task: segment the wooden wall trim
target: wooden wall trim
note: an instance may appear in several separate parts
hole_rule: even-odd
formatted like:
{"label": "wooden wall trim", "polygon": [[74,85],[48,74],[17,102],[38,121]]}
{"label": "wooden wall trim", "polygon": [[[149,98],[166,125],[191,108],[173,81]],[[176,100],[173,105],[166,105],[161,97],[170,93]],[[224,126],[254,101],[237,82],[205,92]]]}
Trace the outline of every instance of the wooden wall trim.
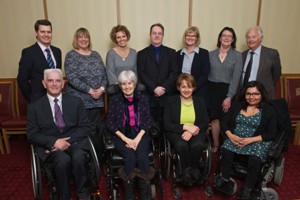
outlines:
{"label": "wooden wall trim", "polygon": [[47,0],[43,0],[44,16],[46,20],[47,18],[48,20],[48,13],[47,4]]}

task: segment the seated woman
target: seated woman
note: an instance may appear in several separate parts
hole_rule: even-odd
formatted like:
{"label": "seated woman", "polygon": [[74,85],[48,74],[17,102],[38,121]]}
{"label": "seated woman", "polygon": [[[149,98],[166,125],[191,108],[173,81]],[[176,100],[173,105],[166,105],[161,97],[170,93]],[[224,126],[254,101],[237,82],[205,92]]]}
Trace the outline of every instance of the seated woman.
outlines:
{"label": "seated woman", "polygon": [[229,181],[230,177],[230,173],[234,157],[239,154],[247,156],[248,162],[248,167],[247,174],[244,185],[240,190],[238,194],[238,199],[250,199],[251,194],[259,177],[262,165],[266,158],[266,154],[272,142],[275,138],[277,129],[276,124],[277,126],[276,114],[273,108],[269,105],[266,91],[263,85],[259,82],[255,81],[251,81],[244,88],[240,97],[240,101],[237,101],[230,109],[222,121],[221,125],[222,131],[228,136],[222,147],[222,162],[221,177],[215,178],[215,187],[221,191],[228,194],[232,194],[233,186],[232,181]]}
{"label": "seated woman", "polygon": [[200,173],[198,163],[200,159],[202,152],[205,148],[204,144],[208,125],[208,117],[204,99],[192,95],[196,87],[196,83],[194,78],[191,74],[183,73],[178,76],[176,83],[177,88],[181,95],[177,95],[169,97],[164,112],[164,126],[167,138],[180,156],[181,165],[183,170],[183,183],[188,186],[192,185],[200,180]]}
{"label": "seated woman", "polygon": [[150,200],[151,196],[150,180],[154,177],[154,169],[149,166],[149,160],[148,156],[150,149],[150,137],[147,133],[151,126],[151,119],[148,98],[139,92],[135,91],[137,80],[135,73],[131,71],[123,71],[119,74],[118,79],[119,85],[122,92],[111,97],[107,119],[107,126],[109,131],[115,135],[114,140],[114,144],[116,149],[123,158],[124,162],[124,168],[120,168],[118,172],[119,176],[123,181],[125,197],[126,200],[135,199],[133,179],[137,177],[139,183],[140,193],[140,198]]}

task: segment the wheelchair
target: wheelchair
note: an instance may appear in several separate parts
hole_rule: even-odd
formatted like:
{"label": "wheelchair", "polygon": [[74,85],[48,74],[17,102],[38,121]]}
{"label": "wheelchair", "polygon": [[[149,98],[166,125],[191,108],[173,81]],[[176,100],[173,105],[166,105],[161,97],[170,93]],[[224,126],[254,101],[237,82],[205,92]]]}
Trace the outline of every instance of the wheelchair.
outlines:
{"label": "wheelchair", "polygon": [[[173,178],[172,186],[173,194],[175,199],[181,199],[181,194],[179,186],[183,181],[182,178],[183,172],[180,161],[180,157],[179,155],[171,145],[164,134],[164,138],[161,142],[159,150],[160,154],[159,157],[162,169],[162,176],[166,181],[172,172]],[[212,166],[212,155],[210,139],[207,133],[206,135],[205,144],[205,148],[202,153],[202,155],[199,161],[199,169],[203,178],[196,184],[204,186],[205,194],[207,196],[213,196],[213,189],[209,186],[208,181],[211,172]]]}
{"label": "wheelchair", "polygon": [[[286,101],[282,99],[278,100],[274,100],[270,103],[274,108],[277,114],[278,121],[277,125],[278,129],[277,136],[267,154],[266,160],[263,164],[257,186],[256,190],[252,194],[251,199],[264,200],[279,200],[278,193],[274,189],[267,187],[267,184],[273,181],[274,184],[279,186],[281,184],[284,173],[285,162],[284,153],[288,149],[287,144],[287,140],[290,134],[291,126],[289,117],[288,113],[284,113],[287,111]],[[247,172],[247,161],[244,156],[236,156],[233,161],[231,173],[231,177],[236,177],[241,180],[245,179]],[[222,158],[221,155],[217,165],[216,177],[220,174],[221,168],[221,160]],[[230,178],[230,179],[234,184],[233,195],[237,189],[237,184],[234,179]]]}
{"label": "wheelchair", "polygon": [[[41,161],[36,152],[35,147],[31,144],[31,169],[32,179],[34,198],[38,200],[43,200],[43,177],[46,177],[47,181],[47,185],[50,189],[50,200],[59,200],[59,195],[56,186],[54,174],[53,167],[50,163],[46,163]],[[101,199],[100,195],[100,191],[98,186],[100,175],[100,168],[97,155],[93,144],[90,138],[88,136],[89,147],[90,151],[87,152],[88,170],[89,182],[91,193],[91,199],[95,200],[99,200]]]}
{"label": "wheelchair", "polygon": [[[106,178],[109,194],[109,199],[114,200],[120,199],[120,191],[122,183],[120,178],[118,174],[118,170],[123,167],[123,159],[120,155],[116,150],[114,146],[113,139],[114,136],[106,129],[104,129],[104,133],[102,133],[105,147],[104,154],[104,158],[105,162],[104,167],[104,174]],[[158,155],[157,150],[155,147],[154,140],[152,137],[151,142],[151,146],[150,151],[148,155],[151,167],[155,168],[155,173],[154,177],[150,180],[151,188],[151,196],[153,200],[157,195],[158,190],[160,194],[160,199],[163,199],[163,195],[162,178],[159,163],[157,163],[157,159]],[[111,96],[120,92],[121,92],[118,85],[112,85],[107,88],[107,93]],[[145,90],[145,85],[138,83],[136,87],[136,90],[141,92]],[[152,127],[149,134],[152,136],[151,132],[156,132],[155,127]]]}

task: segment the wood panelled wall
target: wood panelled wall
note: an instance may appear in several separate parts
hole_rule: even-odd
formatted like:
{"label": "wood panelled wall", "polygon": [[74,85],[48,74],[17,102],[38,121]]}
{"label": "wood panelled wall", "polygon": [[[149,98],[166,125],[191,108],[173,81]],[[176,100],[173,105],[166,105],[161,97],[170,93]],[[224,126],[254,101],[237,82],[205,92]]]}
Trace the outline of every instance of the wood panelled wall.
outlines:
{"label": "wood panelled wall", "polygon": [[53,23],[53,37],[52,44],[61,48],[64,56],[72,47],[71,43],[75,30],[81,27],[87,28],[91,33],[93,49],[99,52],[105,61],[106,53],[113,45],[110,40],[109,33],[112,27],[119,23],[126,25],[130,29],[132,37],[129,45],[139,51],[149,44],[149,28],[153,23],[160,22],[165,26],[165,33],[164,44],[180,50],[182,34],[188,25],[195,25],[200,28],[201,36],[201,47],[211,50],[215,49],[219,31],[226,25],[234,28],[238,37],[237,48],[240,52],[247,48],[244,36],[246,29],[251,26],[260,25],[264,31],[264,45],[278,49],[280,53],[283,69],[283,73],[300,73],[299,61],[300,53],[298,49],[300,45],[300,28],[299,24],[300,16],[300,0],[294,0],[225,0],[165,0],[161,1],[145,0],[25,0],[0,0],[0,23],[1,29],[0,36],[0,78],[12,78],[17,76],[18,64],[21,54],[21,50],[35,42],[33,25],[37,19],[47,18]]}

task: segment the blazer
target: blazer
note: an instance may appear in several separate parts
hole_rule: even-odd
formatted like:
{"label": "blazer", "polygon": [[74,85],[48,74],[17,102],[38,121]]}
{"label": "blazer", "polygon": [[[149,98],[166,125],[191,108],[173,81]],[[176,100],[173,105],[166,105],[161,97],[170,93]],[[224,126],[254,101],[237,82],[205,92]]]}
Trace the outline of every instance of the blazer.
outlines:
{"label": "blazer", "polygon": [[[208,75],[210,71],[210,67],[209,54],[208,50],[201,48],[199,48],[199,53],[195,53],[192,64],[191,69],[191,74],[195,79],[197,83],[197,85],[196,89],[193,94],[204,98],[207,100],[207,96],[208,88],[207,90]],[[182,72],[182,66],[184,58],[184,54],[181,54],[181,50],[180,50],[178,51],[177,52],[177,63],[178,61],[179,72]]]}
{"label": "blazer", "polygon": [[[106,122],[108,130],[113,134],[115,134],[115,132],[119,130],[121,132],[125,135],[126,135],[125,130],[125,110],[125,106],[122,94],[124,93],[120,93],[115,95],[110,98],[109,108]],[[151,127],[152,124],[148,98],[145,94],[137,93],[134,95],[138,95],[138,99],[139,99],[137,104],[139,113],[139,117],[138,121],[140,122],[140,129],[139,131],[143,129],[146,133],[148,132]]]}
{"label": "blazer", "polygon": [[41,98],[34,102],[29,104],[27,117],[28,121],[27,127],[28,131],[27,137],[30,143],[37,146],[37,151],[41,158],[45,158],[47,155],[44,150],[51,150],[55,143],[57,139],[65,137],[71,137],[69,141],[71,145],[80,145],[84,148],[87,148],[88,143],[86,143],[87,136],[93,131],[93,129],[89,120],[82,101],[80,98],[64,94],[63,93],[62,98],[62,110],[65,126],[62,132],[59,130],[54,121],[48,97],[45,95]]}
{"label": "blazer", "polygon": [[137,57],[137,66],[138,76],[140,80],[146,87],[147,92],[152,96],[154,95],[154,89],[158,86],[163,86],[166,90],[166,96],[176,93],[176,86],[175,88],[176,79],[179,73],[177,63],[176,54],[175,50],[165,46],[161,45],[160,58],[159,62],[156,61],[155,55],[153,49],[149,46],[138,52]]}
{"label": "blazer", "polygon": [[[42,84],[44,73],[43,75],[45,69],[49,68],[48,64],[43,52],[37,42],[35,44],[29,47],[22,50],[22,54],[21,58],[19,62],[19,69],[17,79],[18,84],[21,91],[28,103],[32,102],[46,94],[46,91]],[[50,46],[54,56],[57,64],[56,68],[61,68],[62,62],[61,55],[61,51],[58,47]]]}
{"label": "blazer", "polygon": [[[181,95],[173,95],[175,96],[168,97],[166,107],[165,105],[164,114],[164,127],[166,132],[171,133],[182,134],[183,132],[183,124],[180,124],[181,101],[180,96]],[[203,98],[195,96],[193,96],[193,100],[196,118],[194,124],[195,125],[199,127],[201,132],[205,131],[207,130],[209,121],[207,111],[204,100]]]}
{"label": "blazer", "polygon": [[[260,123],[257,129],[254,134],[254,136],[262,135],[261,136],[263,141],[271,141],[275,139],[276,138],[277,130],[277,117],[276,113],[274,109],[270,104],[267,103],[262,106],[262,115]],[[233,134],[236,126],[236,118],[239,113],[240,113],[243,104],[239,101],[234,101],[233,105],[232,105],[227,113],[225,113],[224,117],[221,122],[221,129],[224,134],[227,130],[230,130]]]}
{"label": "blazer", "polygon": [[[275,86],[281,75],[281,71],[282,67],[281,66],[280,57],[278,51],[275,49],[273,49],[262,46],[261,49],[260,59],[259,64],[256,80],[262,83],[265,87],[269,96],[271,99],[275,99]],[[246,59],[248,51],[250,50],[247,50],[242,53],[243,60],[243,64],[245,64]],[[241,86],[242,84],[242,77],[241,79]]]}

